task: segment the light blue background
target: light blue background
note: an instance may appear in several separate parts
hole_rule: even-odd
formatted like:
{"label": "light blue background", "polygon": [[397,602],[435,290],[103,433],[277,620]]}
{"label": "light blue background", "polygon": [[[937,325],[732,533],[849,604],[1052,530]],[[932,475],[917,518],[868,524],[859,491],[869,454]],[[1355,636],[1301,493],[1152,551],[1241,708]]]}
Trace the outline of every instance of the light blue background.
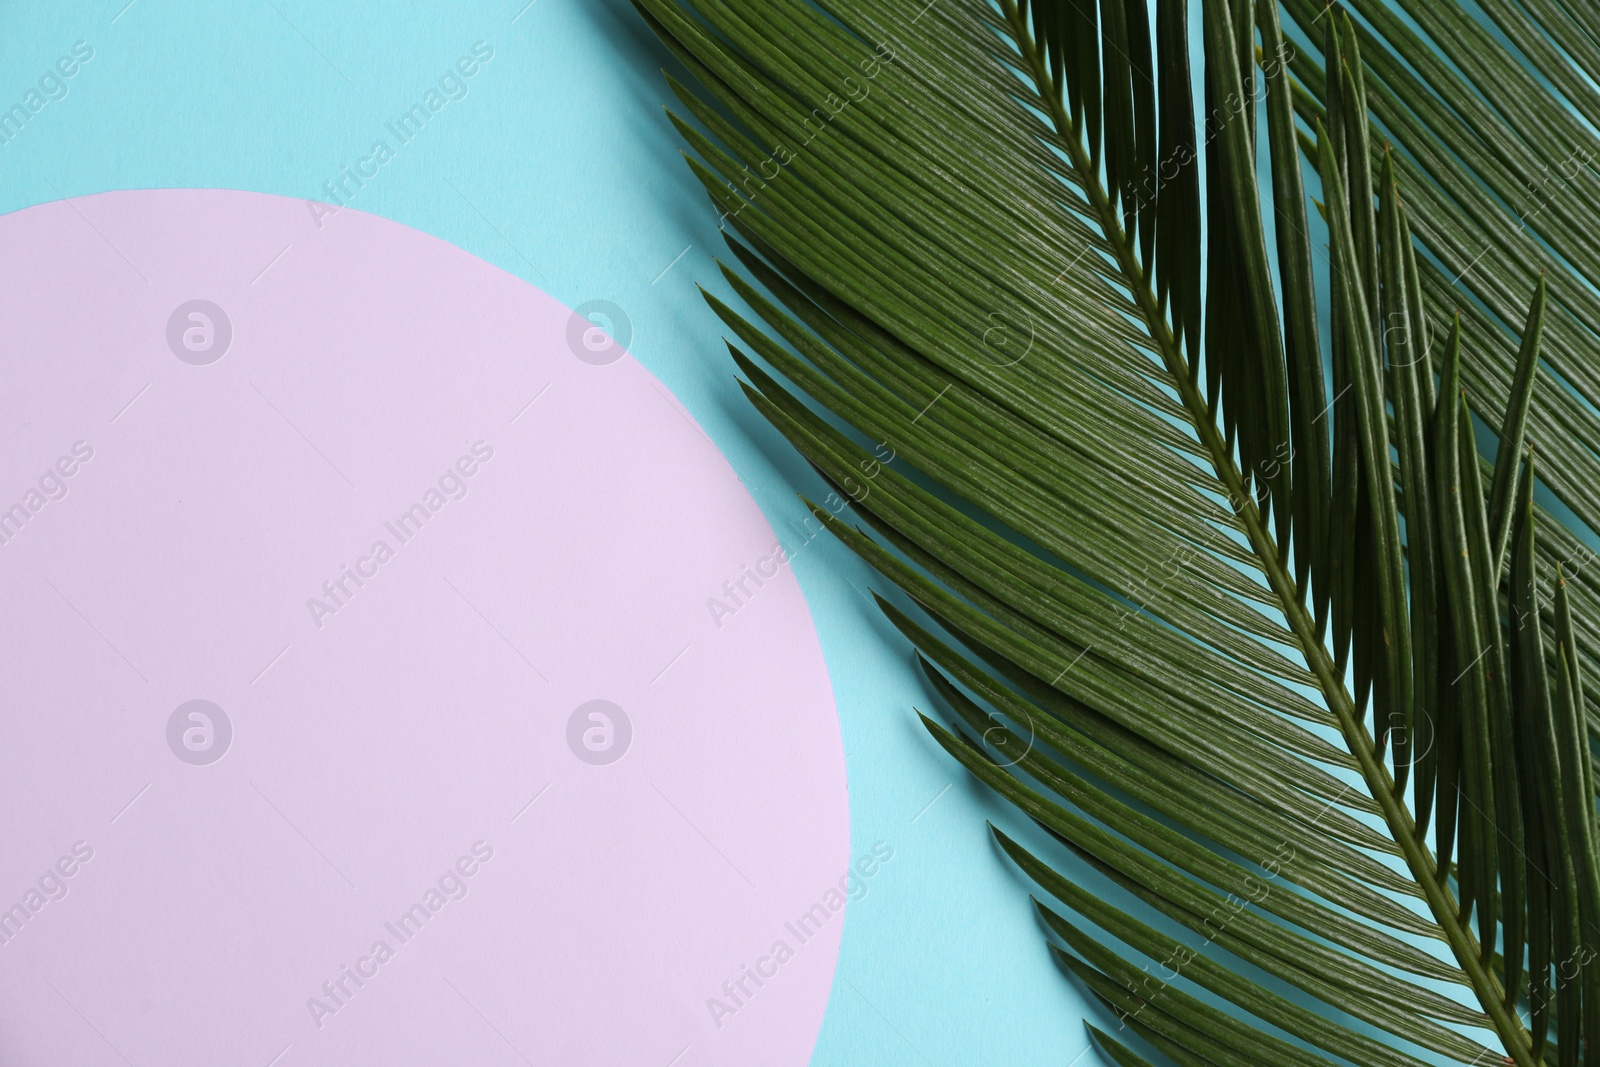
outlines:
{"label": "light blue background", "polygon": [[[671,97],[659,69],[670,61],[625,0],[477,0],[470,2],[333,4],[320,0],[111,0],[94,4],[12,3],[0,15],[0,109],[17,102],[76,40],[92,44],[95,57],[0,153],[0,211],[118,188],[223,187],[310,198],[389,133],[384,129],[479,39],[496,50],[462,101],[451,103],[361,189],[350,205],[438,236],[542,288],[569,306],[604,297],[625,308],[634,326],[633,353],[683,401],[723,451],[786,541],[804,514],[795,491],[821,492],[816,478],[739,395],[717,323],[694,289],[696,281],[728,297],[710,257],[724,252],[709,203],[678,156],[679,142],[659,107]],[[1018,829],[1022,820],[976,788],[923,732],[911,707],[933,708],[905,645],[866,601],[865,589],[884,585],[833,540],[820,537],[798,553],[794,564],[817,624],[836,695],[848,766],[854,854],[883,839],[896,854],[847,914],[841,960],[813,1061],[820,1065],[1073,1064],[1085,1049],[1082,999],[1049,959],[1023,883],[989,843],[985,817]]]}

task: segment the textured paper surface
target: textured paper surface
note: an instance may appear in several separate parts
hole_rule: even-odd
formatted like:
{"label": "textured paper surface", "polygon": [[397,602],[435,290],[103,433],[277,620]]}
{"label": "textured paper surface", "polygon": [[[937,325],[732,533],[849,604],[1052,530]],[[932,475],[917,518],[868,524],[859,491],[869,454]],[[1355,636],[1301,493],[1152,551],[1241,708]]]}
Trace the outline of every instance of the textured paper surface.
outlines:
{"label": "textured paper surface", "polygon": [[218,190],[103,193],[0,218],[8,277],[0,295],[7,336],[0,406],[0,628],[7,710],[0,774],[7,840],[0,898],[0,1060],[8,1064],[282,1063],[806,1063],[826,1004],[842,929],[849,843],[843,757],[831,693],[808,611],[771,530],[723,458],[661,385],[621,350],[627,317],[603,306],[574,313],[527,284],[431,237],[349,209],[320,219],[300,200]]}

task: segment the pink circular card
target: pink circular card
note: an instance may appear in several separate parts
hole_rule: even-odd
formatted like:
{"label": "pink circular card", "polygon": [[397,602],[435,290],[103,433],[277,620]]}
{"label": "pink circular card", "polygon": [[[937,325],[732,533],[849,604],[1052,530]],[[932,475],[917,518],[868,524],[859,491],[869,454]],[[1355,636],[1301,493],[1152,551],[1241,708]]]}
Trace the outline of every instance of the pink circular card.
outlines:
{"label": "pink circular card", "polygon": [[719,453],[672,396],[625,352],[635,330],[622,309],[600,300],[572,309],[445,243],[377,217],[258,194],[189,190],[111,193],[41,206],[1,218],[0,483],[0,1061],[9,1067],[235,1065],[805,1064],[831,987],[851,878],[843,756],[832,697],[809,614],[777,538]]}

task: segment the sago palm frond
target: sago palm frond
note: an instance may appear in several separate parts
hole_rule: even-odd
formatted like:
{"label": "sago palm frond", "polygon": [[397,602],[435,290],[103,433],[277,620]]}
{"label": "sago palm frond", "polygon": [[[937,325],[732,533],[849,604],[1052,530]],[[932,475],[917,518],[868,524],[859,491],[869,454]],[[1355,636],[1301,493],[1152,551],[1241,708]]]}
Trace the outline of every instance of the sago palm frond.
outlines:
{"label": "sago palm frond", "polygon": [[[1600,857],[1592,761],[1600,588],[1575,529],[1600,529],[1600,204],[1590,159],[1600,152],[1600,17],[1574,0],[1480,0],[1487,25],[1445,0],[1354,1],[1352,15],[1316,0],[1033,0],[634,0],[698,85],[673,84],[691,165],[719,210],[734,259],[722,272],[748,314],[710,295],[752,402],[834,487],[813,514],[915,602],[918,617],[879,601],[912,644],[951,721],[924,724],[950,756],[1050,833],[1048,856],[995,829],[998,845],[1042,891],[1039,912],[1061,962],[1110,1012],[1094,1032],[1115,1063],[1242,1064],[1600,1063]],[[1067,856],[1126,892],[1125,909],[1060,873]],[[1571,516],[1572,530],[1534,501],[1536,479]]]}

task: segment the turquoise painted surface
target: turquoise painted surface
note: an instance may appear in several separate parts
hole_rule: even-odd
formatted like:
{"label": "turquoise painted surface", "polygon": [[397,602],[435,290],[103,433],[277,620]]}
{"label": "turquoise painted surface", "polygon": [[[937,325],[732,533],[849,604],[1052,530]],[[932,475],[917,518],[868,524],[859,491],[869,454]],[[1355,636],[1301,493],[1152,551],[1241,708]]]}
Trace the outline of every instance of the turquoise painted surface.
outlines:
{"label": "turquoise painted surface", "polygon": [[[0,109],[38,90],[43,104],[18,134],[0,146],[0,211],[117,188],[228,187],[299,197],[327,197],[325,183],[345,180],[349,204],[438,236],[538,285],[570,306],[601,297],[624,307],[634,326],[633,353],[686,404],[734,466],[781,535],[800,545],[798,489],[819,493],[815,477],[753,413],[737,390],[718,324],[693,289],[697,281],[726,296],[711,258],[722,251],[713,211],[678,156],[678,141],[659,107],[670,96],[658,68],[670,62],[624,0],[324,4],[307,0],[108,0],[104,3],[8,5],[0,14]],[[996,857],[983,823],[987,817],[1019,829],[1020,820],[974,788],[925,736],[911,709],[932,705],[904,645],[866,602],[865,589],[882,584],[830,539],[797,548],[794,565],[815,616],[838,700],[848,763],[854,852],[885,841],[895,854],[850,909],[832,1000],[813,1056],[816,1065],[1072,1064],[1085,1049],[1081,999],[1049,960],[1022,881]],[[450,99],[419,133],[403,144],[387,127],[432,88]],[[480,40],[494,55],[459,86],[439,79]],[[55,67],[79,41],[94,53],[67,79]],[[379,139],[393,152],[380,166],[372,156]],[[370,174],[358,188],[345,174],[360,168]]]}

